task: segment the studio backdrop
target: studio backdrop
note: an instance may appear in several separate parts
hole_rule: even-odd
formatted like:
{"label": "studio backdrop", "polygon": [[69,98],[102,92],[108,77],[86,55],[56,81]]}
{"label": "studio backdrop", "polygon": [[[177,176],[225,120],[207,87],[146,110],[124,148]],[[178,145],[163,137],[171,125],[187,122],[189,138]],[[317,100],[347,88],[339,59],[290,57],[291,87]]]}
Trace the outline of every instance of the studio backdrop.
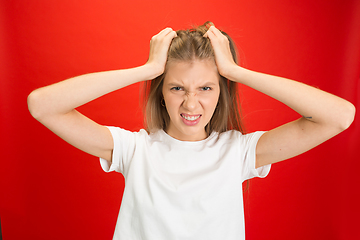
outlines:
{"label": "studio backdrop", "polygon": [[[91,240],[112,238],[124,188],[124,177],[119,173],[103,173],[97,158],[86,154],[67,144],[30,116],[27,107],[27,95],[34,89],[85,73],[134,67],[144,64],[147,60],[151,37],[167,26],[180,29],[202,24],[209,20],[233,37],[238,47],[241,65],[253,70],[290,78],[324,90],[347,99],[359,108],[360,44],[360,2],[356,0],[237,0],[209,1],[185,0],[181,1],[165,0],[111,0],[62,0],[12,1],[0,0],[0,108],[1,126],[0,206],[2,237],[7,240],[28,239],[84,239]],[[349,129],[305,154],[274,165],[268,177],[264,179],[252,179],[245,195],[246,235],[249,240],[275,239],[279,240],[360,239],[358,228],[359,205],[360,129],[358,116]],[[105,96],[77,109],[102,125],[118,126],[136,132],[143,126],[140,96],[141,84],[136,84]],[[299,117],[296,113],[282,104],[247,87],[241,86],[241,99],[247,132],[271,129]]]}

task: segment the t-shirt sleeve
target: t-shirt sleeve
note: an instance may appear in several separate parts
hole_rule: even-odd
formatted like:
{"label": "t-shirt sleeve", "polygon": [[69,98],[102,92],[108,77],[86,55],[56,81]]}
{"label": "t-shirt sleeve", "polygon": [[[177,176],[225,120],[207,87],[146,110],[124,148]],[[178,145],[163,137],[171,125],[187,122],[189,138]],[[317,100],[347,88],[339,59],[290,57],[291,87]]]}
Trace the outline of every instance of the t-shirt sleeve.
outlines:
{"label": "t-shirt sleeve", "polygon": [[241,136],[241,143],[243,147],[244,145],[244,159],[242,173],[242,181],[244,181],[252,178],[257,177],[263,178],[267,176],[270,170],[271,166],[271,164],[267,165],[257,168],[255,168],[256,158],[256,148],[258,141],[262,135],[262,134],[266,133],[263,131],[260,131],[256,132],[244,135]]}
{"label": "t-shirt sleeve", "polygon": [[112,159],[111,163],[104,159],[100,158],[100,164],[102,168],[105,172],[109,172],[114,171],[124,174],[134,153],[135,147],[135,143],[136,133],[131,132],[117,127],[107,127],[110,131],[113,138],[113,143],[114,143],[112,155]]}

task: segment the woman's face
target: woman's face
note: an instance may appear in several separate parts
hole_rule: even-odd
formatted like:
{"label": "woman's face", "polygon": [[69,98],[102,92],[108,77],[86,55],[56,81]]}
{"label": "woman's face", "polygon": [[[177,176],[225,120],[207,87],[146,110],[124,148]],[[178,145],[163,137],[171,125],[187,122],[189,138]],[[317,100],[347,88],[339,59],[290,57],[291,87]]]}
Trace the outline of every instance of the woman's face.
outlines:
{"label": "woman's face", "polygon": [[179,140],[186,141],[198,141],[207,138],[205,127],[209,122],[214,112],[218,102],[220,92],[219,79],[219,75],[214,60],[196,60],[189,62],[170,62],[164,80],[162,92],[164,97],[166,109],[170,117],[170,123],[166,130],[167,134]]}

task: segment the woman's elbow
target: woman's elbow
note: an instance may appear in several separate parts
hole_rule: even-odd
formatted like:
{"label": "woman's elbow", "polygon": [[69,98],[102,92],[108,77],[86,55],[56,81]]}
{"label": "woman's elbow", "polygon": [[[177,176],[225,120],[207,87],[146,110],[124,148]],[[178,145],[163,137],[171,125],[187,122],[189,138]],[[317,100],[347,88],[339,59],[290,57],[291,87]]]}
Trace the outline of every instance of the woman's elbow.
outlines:
{"label": "woman's elbow", "polygon": [[38,90],[34,90],[28,95],[27,99],[28,109],[30,113],[34,118],[38,120],[40,119],[42,115],[41,106],[41,97]]}
{"label": "woman's elbow", "polygon": [[354,120],[355,116],[356,110],[355,106],[351,103],[350,102],[346,102],[348,103],[344,106],[343,115],[341,118],[342,120],[340,124],[340,129],[343,131],[350,127],[350,126]]}

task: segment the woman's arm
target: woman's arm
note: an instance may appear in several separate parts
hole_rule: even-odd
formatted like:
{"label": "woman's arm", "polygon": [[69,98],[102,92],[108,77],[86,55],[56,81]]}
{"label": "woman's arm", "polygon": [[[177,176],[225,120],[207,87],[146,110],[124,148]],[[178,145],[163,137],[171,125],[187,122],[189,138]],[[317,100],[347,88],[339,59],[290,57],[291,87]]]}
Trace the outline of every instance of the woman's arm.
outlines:
{"label": "woman's arm", "polygon": [[98,124],[76,111],[75,108],[106,94],[134,83],[152,79],[163,73],[165,66],[167,56],[167,52],[172,39],[177,35],[172,29],[168,28],[153,37],[150,44],[150,52],[149,59],[145,65],[136,68],[87,74],[76,77],[48,86],[33,91],[28,97],[28,105],[31,115],[56,134],[72,145],[86,152],[110,161],[113,147],[113,141],[109,130],[105,127]]}
{"label": "woman's arm", "polygon": [[300,154],[316,146],[348,128],[354,119],[355,111],[355,107],[349,102],[341,98],[304,84],[292,80],[260,73],[245,69],[236,65],[229,54],[230,53],[228,39],[212,25],[206,35],[210,39],[214,48],[217,66],[220,73],[222,75],[230,80],[242,83],[282,102],[304,117],[279,127],[265,133],[259,140],[256,151],[257,157],[256,167],[284,160]]}
{"label": "woman's arm", "polygon": [[348,128],[354,119],[355,109],[351,103],[343,99],[310,86],[291,80],[283,78],[259,73],[238,67],[229,72],[228,78],[249,86],[267,95],[276,99],[285,104],[304,117],[279,127],[265,133],[260,139],[257,146],[257,167],[291,158],[304,152],[318,145]]}

